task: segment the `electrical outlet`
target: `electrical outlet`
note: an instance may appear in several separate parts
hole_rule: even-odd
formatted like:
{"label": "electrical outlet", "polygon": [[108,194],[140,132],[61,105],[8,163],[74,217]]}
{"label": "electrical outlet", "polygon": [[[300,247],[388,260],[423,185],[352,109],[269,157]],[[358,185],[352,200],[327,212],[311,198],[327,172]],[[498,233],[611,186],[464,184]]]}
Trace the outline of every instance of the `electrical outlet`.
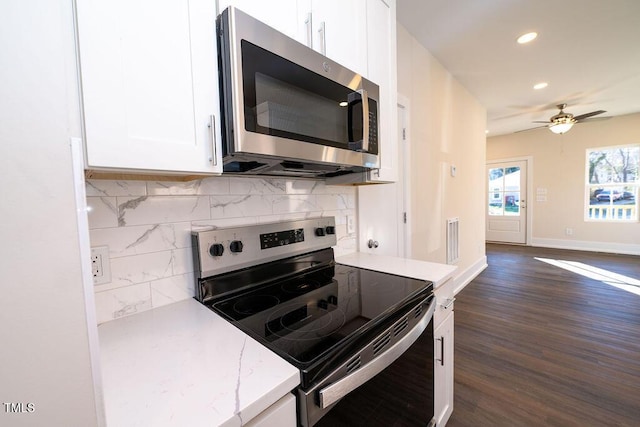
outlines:
{"label": "electrical outlet", "polygon": [[569,236],[573,235],[573,229],[571,228],[566,228],[565,231],[566,235]]}
{"label": "electrical outlet", "polygon": [[108,246],[92,247],[91,250],[91,266],[94,285],[103,284],[111,282],[110,259]]}
{"label": "electrical outlet", "polygon": [[355,227],[355,221],[353,215],[348,215],[347,218],[347,232],[348,234],[352,234],[356,232]]}

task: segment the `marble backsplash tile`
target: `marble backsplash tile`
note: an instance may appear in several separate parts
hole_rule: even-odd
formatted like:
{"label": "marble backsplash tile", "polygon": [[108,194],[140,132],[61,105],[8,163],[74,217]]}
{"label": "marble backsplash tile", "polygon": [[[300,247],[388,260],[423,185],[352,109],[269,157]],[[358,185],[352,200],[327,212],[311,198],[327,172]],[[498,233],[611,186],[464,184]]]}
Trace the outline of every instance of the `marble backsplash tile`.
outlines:
{"label": "marble backsplash tile", "polygon": [[342,254],[356,251],[356,236],[347,232],[347,215],[356,219],[356,191],[354,187],[342,186],[328,186],[322,181],[283,179],[213,177],[200,180],[184,182],[124,181],[88,180],[86,186],[91,246],[109,246],[112,279],[110,283],[95,286],[98,323],[190,298],[194,296],[194,271],[190,233],[199,227],[226,227],[319,216],[332,216],[336,218],[337,243],[336,252]]}

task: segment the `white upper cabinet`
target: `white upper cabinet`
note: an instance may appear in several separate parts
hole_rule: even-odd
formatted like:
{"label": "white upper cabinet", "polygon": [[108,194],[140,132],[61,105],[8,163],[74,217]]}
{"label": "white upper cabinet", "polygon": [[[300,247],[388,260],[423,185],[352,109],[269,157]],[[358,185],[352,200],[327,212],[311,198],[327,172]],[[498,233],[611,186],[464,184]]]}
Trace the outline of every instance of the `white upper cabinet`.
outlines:
{"label": "white upper cabinet", "polygon": [[338,63],[359,73],[380,86],[380,109],[379,131],[381,144],[380,153],[380,168],[372,173],[370,179],[374,182],[396,182],[398,173],[397,114],[396,116],[397,100],[396,20],[396,0],[298,0],[298,20],[303,23],[298,32],[298,40],[304,43]]}
{"label": "white upper cabinet", "polygon": [[215,30],[215,2],[207,0],[168,0],[159,2],[151,0],[77,0],[77,22],[86,148],[87,168],[92,169],[214,174],[222,171],[220,138],[217,57]]}
{"label": "white upper cabinet", "polygon": [[366,0],[299,0],[299,19],[304,23],[304,37],[301,41],[336,62],[362,75],[367,75],[367,23]]}
{"label": "white upper cabinet", "polygon": [[379,132],[381,144],[380,155],[380,169],[371,174],[372,181],[385,182],[395,182],[398,178],[398,145],[397,102],[396,17],[396,5],[395,0],[371,0],[366,2],[367,48],[368,69],[367,78],[380,86],[380,103],[379,108],[381,120],[379,120]]}
{"label": "white upper cabinet", "polygon": [[218,13],[220,13],[229,6],[233,6],[277,30],[292,38],[300,41],[300,27],[298,23],[298,9],[297,0],[262,0],[258,1],[254,0],[218,0],[219,8]]}

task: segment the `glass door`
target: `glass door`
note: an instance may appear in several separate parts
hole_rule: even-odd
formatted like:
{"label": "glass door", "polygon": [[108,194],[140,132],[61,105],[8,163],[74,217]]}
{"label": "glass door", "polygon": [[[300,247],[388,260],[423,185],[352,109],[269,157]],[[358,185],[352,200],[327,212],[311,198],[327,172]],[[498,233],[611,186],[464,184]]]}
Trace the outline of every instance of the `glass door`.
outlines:
{"label": "glass door", "polygon": [[526,161],[491,163],[487,164],[487,201],[486,224],[486,240],[491,241],[509,243],[526,243],[526,185],[527,165]]}

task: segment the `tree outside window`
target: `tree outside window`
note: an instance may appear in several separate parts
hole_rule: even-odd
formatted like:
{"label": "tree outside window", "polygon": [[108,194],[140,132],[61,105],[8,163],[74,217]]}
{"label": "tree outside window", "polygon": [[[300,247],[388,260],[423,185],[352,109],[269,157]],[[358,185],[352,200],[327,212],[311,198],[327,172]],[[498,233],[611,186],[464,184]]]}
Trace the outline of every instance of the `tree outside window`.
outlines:
{"label": "tree outside window", "polygon": [[638,199],[640,183],[639,169],[640,161],[640,145],[630,145],[628,146],[610,147],[591,149],[587,149],[586,176],[586,196],[587,200],[585,212],[585,220],[604,221],[638,221]]}

